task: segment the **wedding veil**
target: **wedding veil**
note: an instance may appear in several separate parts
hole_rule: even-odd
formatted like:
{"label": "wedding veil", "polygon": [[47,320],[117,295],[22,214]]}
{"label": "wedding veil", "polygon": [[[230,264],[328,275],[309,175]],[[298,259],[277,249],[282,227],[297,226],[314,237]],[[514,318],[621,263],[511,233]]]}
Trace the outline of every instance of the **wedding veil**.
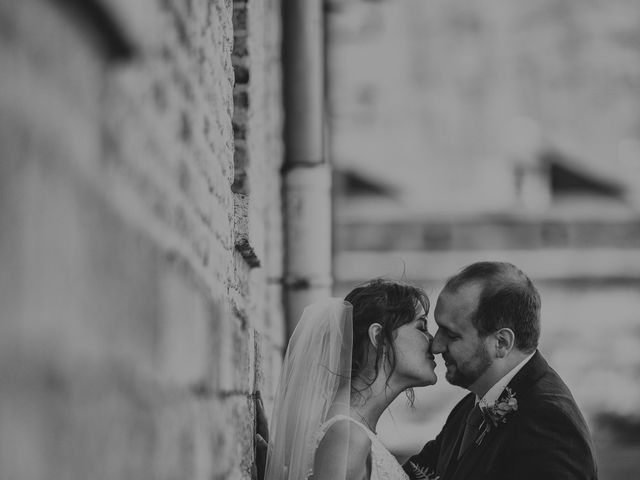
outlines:
{"label": "wedding veil", "polygon": [[289,341],[276,394],[270,428],[270,441],[267,456],[265,480],[304,480],[312,474],[315,451],[317,447],[319,428],[331,415],[348,412],[350,388],[352,341],[352,305],[339,298],[331,298],[306,307]]}

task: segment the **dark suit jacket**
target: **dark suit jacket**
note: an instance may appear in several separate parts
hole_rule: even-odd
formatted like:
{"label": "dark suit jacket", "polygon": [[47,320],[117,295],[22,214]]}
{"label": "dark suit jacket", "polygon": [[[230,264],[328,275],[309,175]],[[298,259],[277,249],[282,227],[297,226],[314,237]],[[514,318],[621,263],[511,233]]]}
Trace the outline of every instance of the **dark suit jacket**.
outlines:
{"label": "dark suit jacket", "polygon": [[[433,440],[426,444],[422,451],[409,460],[424,468],[435,470],[442,480],[597,480],[595,457],[587,426],[568,388],[555,371],[549,366],[540,353],[536,353],[508,384],[518,401],[518,410],[509,413],[505,423],[500,424],[489,432],[479,445],[473,444],[457,459],[458,447],[468,414],[475,404],[475,394],[469,394],[462,399],[451,412],[440,434]],[[412,477],[416,478],[406,462],[405,469]]]}

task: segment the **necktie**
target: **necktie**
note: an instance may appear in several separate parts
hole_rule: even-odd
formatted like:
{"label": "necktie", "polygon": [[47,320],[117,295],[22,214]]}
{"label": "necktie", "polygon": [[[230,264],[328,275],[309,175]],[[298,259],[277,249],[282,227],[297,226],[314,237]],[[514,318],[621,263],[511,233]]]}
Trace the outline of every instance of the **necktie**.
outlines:
{"label": "necktie", "polygon": [[470,446],[477,436],[479,427],[482,422],[482,413],[479,404],[476,404],[467,417],[466,423],[458,455],[459,459],[467,449]]}

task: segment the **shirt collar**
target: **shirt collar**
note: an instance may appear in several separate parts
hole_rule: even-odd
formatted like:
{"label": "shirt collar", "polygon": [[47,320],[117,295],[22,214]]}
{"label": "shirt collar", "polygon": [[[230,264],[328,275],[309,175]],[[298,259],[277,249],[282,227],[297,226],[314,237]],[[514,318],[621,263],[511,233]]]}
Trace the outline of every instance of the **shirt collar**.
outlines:
{"label": "shirt collar", "polygon": [[533,352],[524,359],[491,387],[481,399],[476,395],[476,405],[479,401],[483,405],[490,406],[494,405],[506,387],[513,378],[533,356],[535,352]]}

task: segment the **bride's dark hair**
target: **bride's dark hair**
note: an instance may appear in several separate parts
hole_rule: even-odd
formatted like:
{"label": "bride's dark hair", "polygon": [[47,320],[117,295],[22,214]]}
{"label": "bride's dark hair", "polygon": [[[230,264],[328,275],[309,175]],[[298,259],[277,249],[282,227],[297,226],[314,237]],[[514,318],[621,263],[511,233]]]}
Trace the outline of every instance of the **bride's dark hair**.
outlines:
{"label": "bride's dark hair", "polygon": [[[386,352],[390,378],[396,367],[396,353],[394,345],[394,331],[401,326],[414,320],[419,306],[424,308],[425,314],[429,312],[430,303],[426,293],[421,288],[402,282],[378,278],[369,281],[353,289],[344,299],[353,306],[353,341],[351,379],[358,377],[363,380],[367,388],[371,386],[379,374],[380,361]],[[372,371],[366,371],[369,365],[370,346],[368,331],[370,326],[376,322],[382,326],[378,337]],[[411,403],[413,402],[413,391],[409,388],[407,395]],[[352,393],[362,395],[364,389],[358,390],[352,386]]]}

